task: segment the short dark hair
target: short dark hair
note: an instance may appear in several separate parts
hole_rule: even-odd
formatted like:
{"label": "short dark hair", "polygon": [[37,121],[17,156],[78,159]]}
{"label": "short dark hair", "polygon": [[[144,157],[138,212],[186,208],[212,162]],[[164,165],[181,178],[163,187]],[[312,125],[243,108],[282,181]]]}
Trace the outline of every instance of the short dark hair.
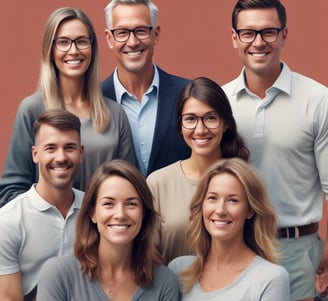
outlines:
{"label": "short dark hair", "polygon": [[232,27],[237,30],[237,22],[238,14],[243,10],[247,9],[268,8],[275,8],[277,11],[279,19],[281,24],[281,28],[285,28],[286,27],[287,19],[286,10],[282,3],[278,0],[238,0],[233,10],[232,17]]}
{"label": "short dark hair", "polygon": [[33,128],[34,137],[36,137],[39,132],[41,125],[45,124],[53,127],[62,131],[67,131],[74,130],[80,135],[81,122],[77,116],[63,109],[49,109],[42,113],[37,118],[34,123]]}

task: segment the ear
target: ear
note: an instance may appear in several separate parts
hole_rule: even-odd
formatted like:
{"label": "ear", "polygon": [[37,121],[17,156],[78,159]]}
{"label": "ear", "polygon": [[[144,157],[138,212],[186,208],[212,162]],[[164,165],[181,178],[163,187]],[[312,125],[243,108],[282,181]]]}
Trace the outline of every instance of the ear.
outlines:
{"label": "ear", "polygon": [[232,42],[233,48],[238,48],[238,36],[236,32],[233,28],[231,28],[232,38]]}
{"label": "ear", "polygon": [[80,164],[82,162],[84,153],[84,147],[82,144],[80,147]]}
{"label": "ear", "polygon": [[38,157],[37,159],[38,155],[38,151],[36,146],[35,145],[31,147],[32,154],[33,162],[37,164],[38,162]]}
{"label": "ear", "polygon": [[282,30],[282,46],[285,46],[287,42],[288,30],[287,26],[286,28]]}
{"label": "ear", "polygon": [[97,224],[97,221],[96,216],[94,210],[92,214],[90,214],[90,218],[93,223],[96,224]]}
{"label": "ear", "polygon": [[160,36],[160,30],[161,32],[160,26],[157,25],[153,30],[154,31],[154,35],[155,39],[154,38],[155,44],[155,45],[159,42]]}
{"label": "ear", "polygon": [[251,219],[254,215],[255,214],[253,210],[251,209],[250,208],[246,216],[246,219]]}
{"label": "ear", "polygon": [[113,49],[114,47],[114,43],[112,34],[106,27],[105,32],[105,37],[107,44],[110,49]]}

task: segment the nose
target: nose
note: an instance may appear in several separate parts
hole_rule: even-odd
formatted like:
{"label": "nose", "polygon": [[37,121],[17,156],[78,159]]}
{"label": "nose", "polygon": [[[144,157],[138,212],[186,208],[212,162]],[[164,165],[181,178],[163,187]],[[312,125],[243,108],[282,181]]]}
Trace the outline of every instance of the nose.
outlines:
{"label": "nose", "polygon": [[122,219],[125,215],[125,211],[124,206],[123,204],[117,204],[115,207],[114,217],[118,219]]}
{"label": "nose", "polygon": [[258,32],[257,32],[256,36],[252,44],[255,45],[259,45],[266,44],[266,43],[263,39],[260,33]]}
{"label": "nose", "polygon": [[218,200],[216,204],[216,206],[215,210],[216,214],[220,215],[224,215],[226,212],[226,202],[223,200]]}
{"label": "nose", "polygon": [[128,40],[126,42],[127,45],[135,45],[140,43],[140,40],[136,38],[135,34],[133,33],[135,32],[130,32],[130,34]]}
{"label": "nose", "polygon": [[207,131],[207,127],[204,125],[203,120],[204,119],[198,118],[198,120],[196,126],[194,130],[196,132],[205,132]]}
{"label": "nose", "polygon": [[72,41],[71,48],[69,49],[69,53],[74,53],[79,52],[79,49],[77,48],[76,41]]}
{"label": "nose", "polygon": [[65,162],[67,161],[67,157],[64,149],[58,149],[56,153],[56,161],[59,162]]}

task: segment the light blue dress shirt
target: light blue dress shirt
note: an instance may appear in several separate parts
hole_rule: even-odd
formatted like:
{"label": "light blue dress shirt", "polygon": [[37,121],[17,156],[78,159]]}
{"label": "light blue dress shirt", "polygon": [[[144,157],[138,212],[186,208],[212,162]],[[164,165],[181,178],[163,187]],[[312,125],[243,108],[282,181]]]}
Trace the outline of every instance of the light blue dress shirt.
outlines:
{"label": "light blue dress shirt", "polygon": [[115,70],[113,80],[114,80],[115,92],[117,98],[117,102],[121,104],[125,111],[128,117],[132,133],[134,146],[138,167],[145,176],[147,173],[152,146],[155,127],[158,104],[159,78],[157,67],[154,64],[154,77],[150,86],[142,98],[140,103],[136,96],[128,92],[121,83],[118,78],[117,69]]}

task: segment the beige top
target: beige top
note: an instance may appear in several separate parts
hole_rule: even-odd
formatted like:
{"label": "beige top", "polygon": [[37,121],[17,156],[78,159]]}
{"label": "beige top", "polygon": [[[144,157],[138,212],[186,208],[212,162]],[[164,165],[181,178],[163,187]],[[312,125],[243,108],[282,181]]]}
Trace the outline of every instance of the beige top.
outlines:
{"label": "beige top", "polygon": [[186,237],[186,232],[189,221],[189,205],[198,185],[198,181],[193,180],[185,176],[181,167],[181,161],[179,161],[155,171],[148,176],[147,182],[153,194],[155,208],[160,214],[162,219],[156,228],[155,235],[155,240],[156,246],[164,258],[166,264],[178,256],[186,255],[190,255],[191,253],[187,246]]}

